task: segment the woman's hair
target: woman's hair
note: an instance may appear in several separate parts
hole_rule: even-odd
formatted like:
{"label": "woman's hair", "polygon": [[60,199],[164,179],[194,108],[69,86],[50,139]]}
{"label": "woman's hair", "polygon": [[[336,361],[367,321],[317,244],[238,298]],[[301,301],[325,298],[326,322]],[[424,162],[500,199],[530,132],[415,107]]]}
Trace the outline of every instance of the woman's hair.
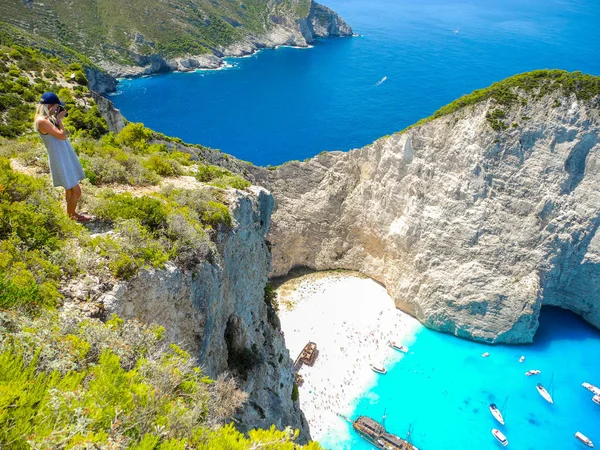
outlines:
{"label": "woman's hair", "polygon": [[38,119],[43,118],[45,118],[49,120],[54,124],[55,124],[55,117],[51,114],[48,107],[53,105],[42,104],[38,104],[36,110],[34,117],[34,120],[33,127],[35,131],[38,131],[38,127],[37,123]]}

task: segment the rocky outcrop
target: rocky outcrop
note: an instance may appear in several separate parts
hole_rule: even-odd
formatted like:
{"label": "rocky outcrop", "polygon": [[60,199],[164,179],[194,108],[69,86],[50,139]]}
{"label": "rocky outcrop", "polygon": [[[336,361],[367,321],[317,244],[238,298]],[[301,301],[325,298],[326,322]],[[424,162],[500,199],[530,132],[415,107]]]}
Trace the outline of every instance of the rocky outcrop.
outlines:
{"label": "rocky outcrop", "polygon": [[276,198],[277,208],[268,238],[272,245],[273,275],[282,275],[298,265],[320,270],[342,268],[360,271],[384,284],[400,309],[411,313],[429,327],[471,339],[495,343],[530,343],[537,328],[541,305],[556,305],[573,311],[600,328],[600,122],[597,98],[586,101],[554,92],[537,99],[534,95],[515,103],[508,110],[496,113],[499,104],[490,99],[353,151],[324,153],[304,162],[290,162],[273,171],[254,169],[255,182],[269,188]]}
{"label": "rocky outcrop", "polygon": [[100,70],[93,68],[86,67],[85,70],[86,76],[88,80],[88,85],[91,90],[96,92],[99,94],[103,94],[116,91],[117,80],[112,76]]}
{"label": "rocky outcrop", "polygon": [[109,100],[94,91],[91,91],[92,97],[96,103],[99,111],[103,117],[107,122],[109,130],[110,131],[116,134],[120,132],[124,128],[125,124],[124,119],[119,109],[115,108],[113,103]]}
{"label": "rocky outcrop", "polygon": [[312,29],[312,33],[314,37],[333,37],[350,36],[354,33],[351,28],[336,12],[325,6],[319,4],[313,3],[308,19]]}
{"label": "rocky outcrop", "polygon": [[281,335],[278,319],[264,299],[264,289],[270,267],[270,255],[264,239],[270,224],[273,197],[262,188],[250,188],[249,192],[231,191],[230,208],[234,223],[232,230],[220,230],[217,239],[217,252],[213,251],[208,259],[187,270],[169,264],[165,270],[144,270],[131,281],[118,283],[108,292],[102,294],[99,300],[107,314],[115,313],[122,317],[134,318],[164,326],[169,338],[197,356],[204,372],[213,377],[225,372],[235,374],[243,390],[249,394],[249,400],[235,423],[242,431],[257,427],[268,428],[273,424],[282,429],[288,426],[302,430],[299,442],[306,442],[309,437],[308,426],[298,404],[291,399],[294,376],[293,365]]}

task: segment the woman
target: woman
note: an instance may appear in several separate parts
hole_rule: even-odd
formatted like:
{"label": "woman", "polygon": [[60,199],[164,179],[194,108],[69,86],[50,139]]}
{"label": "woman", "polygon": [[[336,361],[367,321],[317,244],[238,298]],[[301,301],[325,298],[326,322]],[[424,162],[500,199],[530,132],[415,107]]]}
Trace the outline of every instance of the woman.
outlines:
{"label": "woman", "polygon": [[53,184],[55,187],[60,186],[64,187],[67,206],[67,213],[69,217],[80,222],[88,222],[90,218],[76,212],[77,204],[81,196],[81,189],[78,182],[85,178],[83,169],[75,152],[67,137],[62,121],[67,113],[57,95],[52,92],[46,92],[42,96],[37,108],[34,120],[34,128],[39,134],[47,149]]}

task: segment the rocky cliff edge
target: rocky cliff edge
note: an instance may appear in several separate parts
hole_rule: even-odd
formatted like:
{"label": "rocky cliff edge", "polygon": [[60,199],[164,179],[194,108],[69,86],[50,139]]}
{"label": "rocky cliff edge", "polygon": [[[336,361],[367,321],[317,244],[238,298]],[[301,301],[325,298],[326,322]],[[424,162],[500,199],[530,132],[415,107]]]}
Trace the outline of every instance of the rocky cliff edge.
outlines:
{"label": "rocky cliff edge", "polygon": [[[205,373],[214,378],[226,372],[236,377],[240,388],[249,394],[247,403],[236,419],[236,427],[242,431],[254,428],[268,428],[274,424],[281,430],[288,426],[301,431],[297,443],[305,443],[309,438],[308,426],[297,402],[291,401],[294,378],[293,364],[280,331],[280,324],[272,308],[265,300],[264,290],[270,268],[270,254],[265,241],[273,205],[273,197],[262,188],[252,187],[245,191],[231,190],[229,202],[233,223],[232,229],[221,229],[216,239],[217,251],[211,253],[211,257],[186,269],[168,263],[164,270],[146,269],[132,280],[115,283],[111,290],[102,294],[95,303],[102,305],[106,315],[116,314],[124,318],[136,318],[147,323],[155,323],[165,327],[169,340],[180,343],[188,351],[199,358],[199,363]],[[71,289],[73,297],[88,298],[85,286],[95,286],[94,280],[84,280]]]}

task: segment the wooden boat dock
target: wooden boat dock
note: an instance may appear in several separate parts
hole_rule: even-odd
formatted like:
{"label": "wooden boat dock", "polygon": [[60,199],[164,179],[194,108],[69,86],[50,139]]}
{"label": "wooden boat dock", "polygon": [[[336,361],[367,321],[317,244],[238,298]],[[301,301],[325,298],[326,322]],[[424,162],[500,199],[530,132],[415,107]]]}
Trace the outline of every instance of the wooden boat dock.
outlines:
{"label": "wooden boat dock", "polygon": [[318,354],[317,345],[313,342],[308,342],[305,346],[299,355],[296,359],[294,363],[294,368],[297,372],[301,367],[304,364],[308,366],[313,366],[317,358]]}

